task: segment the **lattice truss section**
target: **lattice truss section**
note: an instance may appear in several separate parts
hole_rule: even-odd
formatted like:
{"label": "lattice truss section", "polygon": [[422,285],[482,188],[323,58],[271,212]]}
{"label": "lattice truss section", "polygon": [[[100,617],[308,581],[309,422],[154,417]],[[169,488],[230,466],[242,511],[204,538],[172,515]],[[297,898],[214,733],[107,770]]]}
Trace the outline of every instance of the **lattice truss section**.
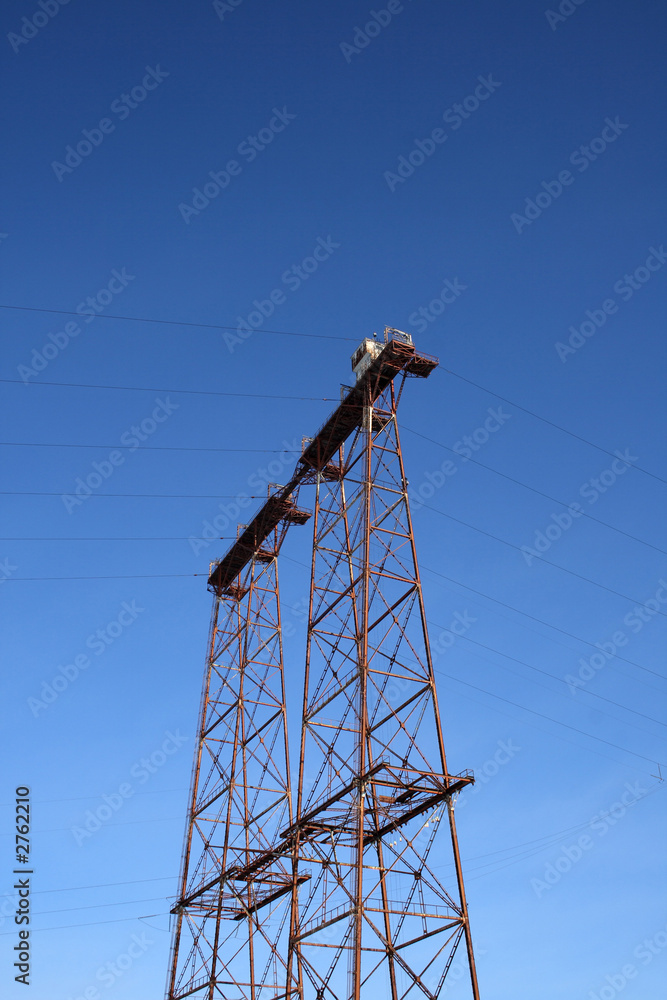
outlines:
{"label": "lattice truss section", "polygon": [[275,552],[257,552],[227,597],[216,596],[210,635],[210,652],[200,714],[199,739],[194,768],[191,803],[182,870],[181,893],[174,909],[176,923],[167,996],[170,1000],[191,995],[229,1000],[272,1000],[285,995],[288,918],[292,884],[292,862],[284,857],[279,832],[291,823],[291,811],[276,548]]}
{"label": "lattice truss section", "polygon": [[305,1000],[366,997],[373,998],[438,997],[461,937],[469,937],[451,800],[472,778],[448,775],[441,731],[396,418],[393,382],[373,406],[365,407],[363,424],[318,476],[297,820],[289,832],[295,852],[297,874],[307,868],[312,879],[294,893],[291,963]]}

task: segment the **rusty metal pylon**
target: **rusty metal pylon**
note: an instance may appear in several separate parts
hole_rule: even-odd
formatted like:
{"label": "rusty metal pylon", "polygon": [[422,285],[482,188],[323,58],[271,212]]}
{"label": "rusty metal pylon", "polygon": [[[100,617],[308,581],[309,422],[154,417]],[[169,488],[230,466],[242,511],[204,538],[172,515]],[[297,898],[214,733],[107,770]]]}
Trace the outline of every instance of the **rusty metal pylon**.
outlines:
{"label": "rusty metal pylon", "polygon": [[[459,943],[466,944],[472,1000],[479,996],[453,809],[455,796],[474,779],[471,774],[451,775],[447,768],[396,417],[397,406],[406,377],[428,377],[438,361],[417,352],[408,334],[386,329],[384,344],[367,338],[353,356],[356,385],[346,389],[339,406],[305,447],[288,485],[270,488],[268,499],[208,577],[215,600],[190,807],[167,990],[168,1000],[193,996],[208,1000],[411,1000],[439,997]],[[308,633],[296,812],[291,807],[277,558],[287,528],[310,517],[295,504],[303,483],[317,484]],[[446,880],[438,875],[448,858],[454,874]]]}
{"label": "rusty metal pylon", "polygon": [[291,863],[277,847],[280,832],[292,817],[286,723],[277,555],[289,518],[273,529],[232,582],[211,578],[210,584],[215,596],[211,626],[208,661],[203,693],[179,896],[172,910],[176,917],[167,990],[169,1000],[195,995],[205,1000],[272,1000],[285,996],[287,941],[292,883]]}
{"label": "rusty metal pylon", "polygon": [[[346,445],[314,475],[317,490],[299,778],[295,821],[288,832],[294,856],[294,883],[289,965],[303,1000],[437,998],[461,939],[467,949],[472,997],[479,997],[453,810],[455,795],[472,780],[471,774],[448,774],[396,417],[397,395],[393,380],[378,397],[367,391],[361,421]],[[445,887],[437,871],[449,860],[454,874]],[[304,869],[312,877],[299,888],[298,881]]]}

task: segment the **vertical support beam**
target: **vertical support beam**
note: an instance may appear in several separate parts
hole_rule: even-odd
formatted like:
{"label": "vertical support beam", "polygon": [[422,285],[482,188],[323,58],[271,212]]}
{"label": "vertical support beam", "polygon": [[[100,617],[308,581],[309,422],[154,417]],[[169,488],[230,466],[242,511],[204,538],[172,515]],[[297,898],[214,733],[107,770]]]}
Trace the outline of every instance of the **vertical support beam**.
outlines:
{"label": "vertical support beam", "polygon": [[[450,833],[458,889],[464,921],[464,932],[473,1000],[480,1000],[471,930],[470,926],[461,860],[454,814],[454,805],[456,796],[447,799],[447,808]],[[433,703],[438,725],[439,748],[443,775],[448,773],[445,748],[443,736],[429,640],[427,622],[420,577],[409,502],[406,501],[406,511],[416,576],[419,586],[420,611],[423,623],[425,645],[432,684]],[[402,482],[407,484],[401,449],[399,444],[398,453]],[[399,441],[396,408],[394,403],[394,415],[396,440]],[[392,383],[392,398],[394,392]]]}
{"label": "vertical support beam", "polygon": [[362,431],[364,452],[362,489],[363,549],[361,572],[361,618],[358,695],[359,701],[359,752],[358,773],[359,777],[356,855],[355,944],[353,981],[354,985],[354,1000],[360,1000],[362,980],[362,955],[364,912],[363,880],[364,876],[364,833],[366,825],[365,810],[366,791],[363,777],[368,769],[367,764],[372,762],[370,745],[368,745],[367,680],[369,645],[368,633],[371,579],[370,574],[371,508],[372,473],[372,436],[373,404],[368,392],[363,411]]}
{"label": "vertical support beam", "polygon": [[[367,339],[353,355],[357,382],[305,449],[287,486],[276,488],[210,575],[209,585],[216,595],[192,784],[167,993],[168,1000],[223,1000],[357,1000],[386,996],[396,1000],[439,997],[461,938],[465,937],[473,1000],[479,996],[453,808],[454,799],[473,777],[448,773],[396,415],[395,377],[428,377],[438,360],[417,353],[408,334],[386,329],[384,345]],[[309,519],[294,501],[300,484],[317,482],[296,817],[292,816],[277,565],[277,555],[288,525]],[[436,874],[449,845],[455,875],[445,883]],[[442,846],[438,834],[446,809],[449,821],[449,844]],[[436,866],[429,860],[437,840]]]}
{"label": "vertical support beam", "polygon": [[[290,940],[290,960],[302,970],[299,996],[306,1000],[361,1000],[367,997],[437,997],[462,937],[466,937],[473,999],[479,997],[451,798],[473,778],[448,774],[396,416],[397,402],[392,382],[377,399],[365,398],[362,420],[348,448],[318,474],[296,821],[285,834],[293,849],[295,880],[306,867],[312,874],[308,884],[294,894]],[[445,884],[437,877],[448,850],[438,831],[446,810],[450,817],[449,856],[455,875]],[[439,844],[434,865],[428,860],[435,841]]]}
{"label": "vertical support beam", "polygon": [[281,538],[277,530],[224,594],[219,590],[215,595],[208,660],[202,698],[189,813],[178,900],[172,911],[176,916],[167,993],[168,1000],[189,996],[218,1000],[276,1000],[292,996],[285,988],[289,907],[292,887],[291,860],[278,834],[292,820],[277,555]]}

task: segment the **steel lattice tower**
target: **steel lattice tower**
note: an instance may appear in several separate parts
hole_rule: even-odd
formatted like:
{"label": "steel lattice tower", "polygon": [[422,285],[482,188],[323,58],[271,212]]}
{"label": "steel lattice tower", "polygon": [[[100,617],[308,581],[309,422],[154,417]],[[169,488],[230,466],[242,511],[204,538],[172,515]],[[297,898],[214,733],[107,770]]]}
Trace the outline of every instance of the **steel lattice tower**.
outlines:
{"label": "steel lattice tower", "polygon": [[287,524],[307,519],[287,503],[280,523],[258,547],[232,585],[215,588],[207,668],[203,692],[179,896],[173,911],[176,916],[167,993],[170,1000],[195,994],[203,999],[268,1000],[284,994],[292,875],[290,862],[274,849],[280,832],[292,817],[286,721],[277,555]]}
{"label": "steel lattice tower", "polygon": [[[174,942],[169,1000],[190,995],[245,1000],[396,1000],[439,997],[459,943],[466,947],[472,1000],[479,996],[454,815],[454,802],[459,791],[474,780],[469,772],[452,776],[447,768],[397,422],[397,406],[407,376],[427,377],[438,362],[416,352],[409,335],[388,329],[384,344],[366,339],[353,357],[357,385],[344,391],[339,407],[306,446],[288,485],[277,489],[208,578],[218,604],[228,604],[228,619],[218,634],[216,611],[193,787],[193,799]],[[301,484],[316,484],[309,614],[296,809],[291,809],[276,559],[287,526],[307,519],[294,500]],[[273,735],[248,767],[244,732],[260,734],[270,718]],[[226,737],[211,751],[209,739],[223,725]],[[203,751],[209,753],[208,779],[201,781]],[[222,693],[210,699],[212,677]],[[201,811],[210,823],[202,834]],[[184,950],[186,926],[191,947]],[[255,694],[249,705],[244,690]]]}

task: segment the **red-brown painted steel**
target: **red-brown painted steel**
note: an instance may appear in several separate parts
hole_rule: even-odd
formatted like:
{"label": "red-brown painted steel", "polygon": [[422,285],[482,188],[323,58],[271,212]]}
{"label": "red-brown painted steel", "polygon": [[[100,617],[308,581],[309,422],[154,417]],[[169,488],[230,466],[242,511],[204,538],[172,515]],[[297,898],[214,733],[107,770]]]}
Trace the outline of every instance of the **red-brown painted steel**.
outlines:
{"label": "red-brown painted steel", "polygon": [[257,549],[226,595],[219,587],[215,597],[179,895],[172,910],[176,918],[167,991],[169,1000],[193,996],[208,1000],[276,1000],[296,995],[285,988],[290,909],[293,880],[291,859],[278,834],[292,819],[277,561],[277,554],[290,517]]}
{"label": "red-brown painted steel", "polygon": [[[438,361],[416,352],[410,338],[389,330],[383,346],[371,341],[354,354],[358,380],[306,447],[287,486],[277,487],[208,576],[215,598],[179,896],[172,911],[176,918],[167,991],[168,1000],[192,996],[208,1000],[397,1000],[439,997],[459,943],[465,940],[472,1000],[479,995],[453,809],[454,799],[473,779],[471,774],[451,775],[447,767],[396,416],[397,403],[407,376],[428,377]],[[300,485],[316,484],[310,600],[296,807],[292,814],[277,566],[277,556],[287,528],[310,517],[295,503]],[[438,877],[448,844],[452,875]]]}
{"label": "red-brown painted steel", "polygon": [[[305,1000],[359,1000],[363,997],[411,998],[439,996],[459,942],[466,939],[471,997],[479,997],[455,826],[447,822],[457,793],[472,781],[471,774],[451,775],[447,768],[396,418],[396,397],[391,379],[378,397],[367,391],[355,433],[318,474],[299,778],[295,821],[283,834],[294,851],[294,881],[289,966]],[[446,859],[451,864],[452,876],[443,880],[437,871]],[[311,876],[307,884],[296,885],[304,868]]]}

